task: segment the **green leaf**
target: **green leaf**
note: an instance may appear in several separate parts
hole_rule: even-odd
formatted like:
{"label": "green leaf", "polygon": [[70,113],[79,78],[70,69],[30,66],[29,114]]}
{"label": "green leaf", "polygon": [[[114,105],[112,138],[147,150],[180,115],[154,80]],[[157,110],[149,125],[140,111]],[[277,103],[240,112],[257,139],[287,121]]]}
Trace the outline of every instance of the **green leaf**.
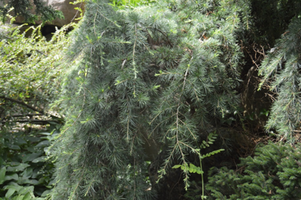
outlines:
{"label": "green leaf", "polygon": [[21,149],[19,145],[9,145],[9,148],[15,150],[20,150]]}
{"label": "green leaf", "polygon": [[45,162],[47,158],[46,156],[42,156],[37,158],[31,161],[34,163],[43,162]]}
{"label": "green leaf", "polygon": [[34,179],[30,179],[27,178],[23,179],[22,185],[23,184],[37,185],[40,183],[40,182]]}
{"label": "green leaf", "polygon": [[8,185],[4,186],[4,190],[8,190],[5,196],[6,198],[10,198],[14,193],[19,191],[23,188],[22,187],[15,183],[11,183]]}
{"label": "green leaf", "polygon": [[27,186],[29,187],[24,187],[20,188],[20,190],[18,192],[19,194],[24,195],[29,194],[33,194],[34,188],[33,186]]}
{"label": "green leaf", "polygon": [[30,166],[29,164],[25,163],[20,163],[16,166],[9,167],[8,166],[7,171],[13,172],[22,171],[26,168]]}
{"label": "green leaf", "polygon": [[176,169],[182,167],[182,165],[176,165],[171,168]]}
{"label": "green leaf", "polygon": [[4,167],[0,169],[0,184],[2,184],[5,180],[6,168]]}
{"label": "green leaf", "polygon": [[42,141],[35,146],[37,147],[44,147],[49,146],[50,142],[48,140],[44,140]]}
{"label": "green leaf", "polygon": [[10,198],[14,193],[16,190],[17,189],[12,188],[8,189],[8,190],[5,195],[6,198]]}
{"label": "green leaf", "polygon": [[20,145],[19,146],[27,143],[25,142],[27,141],[23,140],[25,139],[20,137],[15,140],[16,144]]}
{"label": "green leaf", "polygon": [[40,153],[36,153],[28,154],[26,155],[22,158],[23,162],[27,162],[31,161],[34,162],[32,161],[39,157],[42,153],[43,152],[38,152]]}
{"label": "green leaf", "polygon": [[33,174],[33,168],[27,168],[21,173],[22,177],[28,177],[28,178],[32,176]]}
{"label": "green leaf", "polygon": [[15,173],[11,175],[6,175],[5,177],[5,181],[12,180],[18,180],[18,178],[19,178],[17,173]]}
{"label": "green leaf", "polygon": [[201,159],[212,156],[225,150],[223,149],[218,149],[220,150],[215,150],[206,154],[201,156]]}
{"label": "green leaf", "polygon": [[37,200],[37,198],[32,198],[32,196],[29,192],[25,194],[25,196],[21,199],[24,200],[33,200],[33,199]]}
{"label": "green leaf", "polygon": [[191,163],[189,165],[185,163],[184,165],[176,165],[172,167],[173,169],[180,168],[181,168],[181,170],[185,172],[189,171],[191,173],[203,174],[204,172],[200,169],[202,168],[198,167]]}
{"label": "green leaf", "polygon": [[201,169],[201,168],[196,166],[191,163],[190,162],[189,172],[192,173],[203,174],[204,173]]}

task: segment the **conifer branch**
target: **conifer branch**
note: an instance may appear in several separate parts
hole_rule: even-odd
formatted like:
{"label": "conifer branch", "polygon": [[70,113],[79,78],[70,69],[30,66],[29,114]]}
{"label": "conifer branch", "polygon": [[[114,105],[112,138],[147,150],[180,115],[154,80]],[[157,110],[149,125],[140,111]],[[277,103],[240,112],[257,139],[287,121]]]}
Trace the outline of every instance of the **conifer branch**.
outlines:
{"label": "conifer branch", "polygon": [[71,198],[69,199],[73,199],[74,195],[75,195],[76,191],[80,184],[83,177],[83,173],[84,175],[85,170],[82,170],[82,172],[76,186],[71,194]]}
{"label": "conifer branch", "polygon": [[181,123],[182,121],[182,123],[187,129],[190,133],[194,139],[195,140],[197,140],[197,138],[192,132],[184,121],[180,120]]}
{"label": "conifer branch", "polygon": [[[137,24],[135,24],[135,38],[133,47],[133,51],[132,56],[133,56],[132,60],[134,75],[134,79],[138,78],[137,77],[137,73],[138,73],[136,69],[135,56],[135,51],[137,39]],[[134,95],[135,93],[135,85],[134,87]]]}
{"label": "conifer branch", "polygon": [[103,18],[112,23],[117,27],[120,28],[120,24],[119,26],[116,22],[114,22],[108,18],[106,17],[97,9],[97,13],[99,13]]}
{"label": "conifer branch", "polygon": [[171,48],[173,47],[172,43],[171,42],[165,32],[164,32],[158,28],[156,27],[146,27],[148,30],[149,28],[159,31],[167,40],[167,41]]}
{"label": "conifer branch", "polygon": [[[150,134],[149,135],[150,138],[151,136],[158,127],[162,124],[170,119],[177,114],[173,114],[171,115],[167,118],[164,120],[163,120],[157,124]],[[156,118],[152,119],[152,121],[156,120],[154,119]],[[149,124],[151,125],[151,121]],[[166,138],[166,135],[165,136]]]}

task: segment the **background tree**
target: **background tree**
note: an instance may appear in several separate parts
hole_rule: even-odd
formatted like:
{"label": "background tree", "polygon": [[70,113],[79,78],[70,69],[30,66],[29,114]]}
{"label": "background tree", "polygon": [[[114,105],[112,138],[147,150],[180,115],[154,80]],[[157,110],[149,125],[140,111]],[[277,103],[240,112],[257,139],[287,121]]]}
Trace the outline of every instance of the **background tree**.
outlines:
{"label": "background tree", "polygon": [[[267,13],[265,9],[261,10],[257,7],[253,17],[255,24],[254,32],[264,31],[259,37],[264,40],[254,40],[259,44],[263,45],[261,53],[265,56],[253,63],[260,65],[259,73],[262,77],[261,83],[259,89],[263,90],[266,86],[270,91],[270,96],[273,95],[273,102],[266,128],[269,133],[278,135],[278,140],[285,142],[269,143],[256,149],[255,156],[242,159],[238,169],[234,170],[224,167],[220,169],[214,168],[211,173],[207,187],[210,191],[210,198],[215,199],[300,199],[300,194],[298,188],[300,184],[298,182],[300,175],[299,151],[300,151],[300,112],[300,49],[299,45],[300,41],[300,1],[279,1],[272,5],[276,8]],[[277,16],[275,20],[273,18],[265,17],[266,15]],[[272,22],[273,27],[268,26],[267,22]],[[259,2],[254,1],[251,3],[260,4]],[[262,1],[264,5],[268,1]],[[266,56],[265,51],[268,52]]]}
{"label": "background tree", "polygon": [[283,35],[281,39],[277,41],[276,45],[270,52],[262,64],[260,72],[264,77],[262,82],[271,80],[271,90],[275,91],[277,95],[277,99],[273,104],[270,117],[267,125],[267,129],[275,128],[278,133],[284,138],[290,140],[291,144],[295,142],[294,136],[300,132],[300,118],[301,120],[300,110],[301,106],[300,101],[300,70],[301,64],[300,59],[301,53],[299,45],[300,44],[301,28],[300,30],[301,21],[300,17],[296,17],[290,24],[287,31]]}
{"label": "background tree", "polygon": [[269,111],[277,95],[275,92],[270,90],[270,83],[266,82],[262,85],[260,90],[258,90],[259,85],[261,82],[261,75],[258,75],[258,70],[267,53],[274,47],[276,42],[287,30],[291,20],[299,15],[300,11],[300,1],[290,0],[289,1],[285,0],[273,1],[265,0],[261,1],[255,0],[250,0],[251,17],[252,16],[249,22],[249,29],[242,36],[239,40],[245,56],[244,59],[245,63],[242,67],[241,79],[244,81],[240,88],[244,113],[247,118],[246,126],[249,127],[252,132],[264,132],[263,126],[264,127],[269,115]]}
{"label": "background tree", "polygon": [[262,145],[256,149],[255,156],[253,157],[242,158],[239,166],[239,170],[231,170],[226,167],[212,169],[208,183],[207,188],[211,193],[209,199],[285,199],[287,200],[292,199],[296,200],[301,198],[300,189],[301,172],[300,167],[300,144],[298,144],[294,147],[286,144],[277,144],[270,142],[266,145]]}
{"label": "background tree", "polygon": [[15,16],[20,16],[24,17],[25,21],[28,22],[33,23],[38,20],[47,21],[47,20],[51,21],[57,17],[62,18],[63,16],[61,12],[57,11],[50,7],[45,5],[45,2],[38,0],[31,1],[29,0],[1,0],[0,3],[0,13],[2,16],[3,21],[5,21],[7,15],[11,8],[13,8],[13,12]]}

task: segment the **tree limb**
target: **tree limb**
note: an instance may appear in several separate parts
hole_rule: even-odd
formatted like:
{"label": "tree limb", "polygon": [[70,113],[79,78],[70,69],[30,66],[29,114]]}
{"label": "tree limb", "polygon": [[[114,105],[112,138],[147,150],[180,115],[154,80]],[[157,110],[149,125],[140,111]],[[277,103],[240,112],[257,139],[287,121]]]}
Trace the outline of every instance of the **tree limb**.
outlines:
{"label": "tree limb", "polygon": [[16,99],[10,98],[11,97],[0,96],[0,100],[1,98],[3,99],[11,101],[17,103],[26,107],[30,109],[40,113],[45,114],[43,110],[40,110],[23,102]]}
{"label": "tree limb", "polygon": [[[57,123],[61,124],[59,120],[32,120],[28,119],[30,120],[17,120],[12,122],[24,123],[28,123],[35,124],[44,125],[52,123]],[[1,121],[5,123],[7,121]]]}
{"label": "tree limb", "polygon": [[0,99],[4,99],[9,101],[14,102],[18,104],[22,105],[32,110],[44,115],[48,115],[54,118],[59,118],[59,117],[52,115],[48,113],[45,113],[44,111],[34,107],[25,103],[25,102],[15,99],[9,97],[1,96],[0,95]]}

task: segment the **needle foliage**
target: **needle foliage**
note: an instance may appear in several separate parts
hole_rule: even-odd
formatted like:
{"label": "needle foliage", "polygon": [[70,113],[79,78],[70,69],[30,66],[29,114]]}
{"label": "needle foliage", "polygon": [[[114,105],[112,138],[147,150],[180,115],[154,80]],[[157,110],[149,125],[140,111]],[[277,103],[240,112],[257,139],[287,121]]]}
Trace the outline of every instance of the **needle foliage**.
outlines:
{"label": "needle foliage", "polygon": [[270,89],[278,95],[277,99],[273,104],[271,111],[271,115],[267,124],[267,129],[276,129],[279,134],[284,138],[288,139],[291,143],[295,142],[294,136],[299,133],[301,116],[300,111],[301,107],[300,98],[300,88],[301,78],[300,74],[301,64],[301,51],[300,47],[301,37],[301,18],[299,17],[293,20],[290,24],[287,31],[283,34],[281,39],[279,39],[276,45],[264,60],[260,69],[260,72],[263,76],[262,83],[269,81],[270,83]]}
{"label": "needle foliage", "polygon": [[225,167],[219,169],[213,168],[210,173],[210,177],[206,188],[210,191],[210,195],[209,199],[221,199],[226,200],[235,199],[291,199],[295,200],[300,199],[301,172],[300,167],[301,166],[300,159],[300,146],[299,144],[294,147],[290,145],[280,143],[276,144],[270,142],[267,145],[258,147],[255,152],[255,156],[253,157],[242,158],[240,165],[239,163],[240,170],[231,170]]}
{"label": "needle foliage", "polygon": [[[237,43],[237,35],[246,29],[248,21],[248,5],[243,1],[218,1],[203,0],[199,1],[160,1],[150,4],[143,4],[135,7],[127,6],[117,9],[110,2],[102,1],[87,2],[85,15],[78,28],[73,35],[73,42],[69,49],[68,73],[65,80],[61,99],[67,121],[64,129],[52,148],[58,156],[56,177],[57,184],[53,193],[54,199],[156,199],[156,190],[154,184],[171,171],[174,164],[188,165],[188,154],[196,153],[200,145],[201,136],[214,131],[220,126],[228,113],[233,113],[240,101],[234,90],[239,84],[238,75],[242,54]],[[164,159],[159,164],[159,171],[154,182],[147,181],[148,173],[147,160],[154,164],[159,155]],[[185,184],[189,184],[189,171],[185,170],[183,175]]]}

